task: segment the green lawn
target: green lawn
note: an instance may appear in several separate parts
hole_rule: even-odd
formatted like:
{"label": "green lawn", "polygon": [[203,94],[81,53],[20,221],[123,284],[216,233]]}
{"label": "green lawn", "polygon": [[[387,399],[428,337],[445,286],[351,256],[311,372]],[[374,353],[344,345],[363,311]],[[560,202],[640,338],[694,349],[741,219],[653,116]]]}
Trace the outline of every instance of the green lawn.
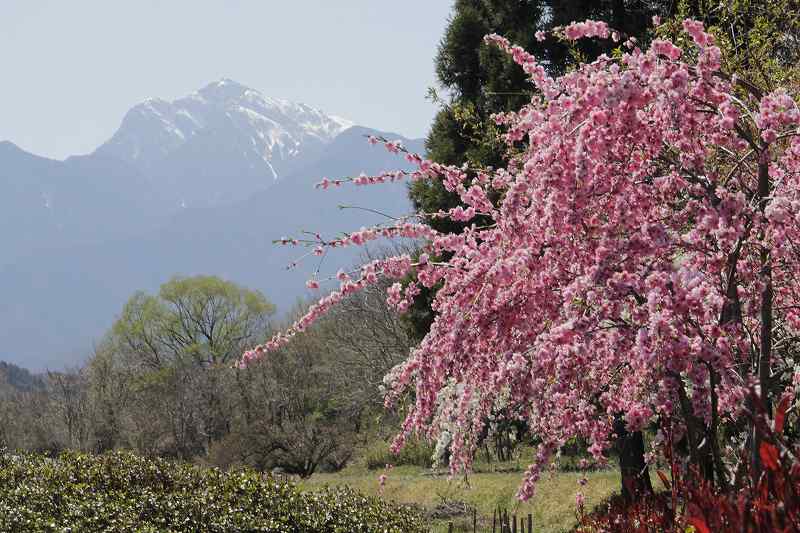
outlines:
{"label": "green lawn", "polygon": [[[589,482],[583,489],[586,499],[586,505],[589,510],[619,487],[619,475],[616,469],[590,472],[584,474],[575,472],[557,472],[551,477],[546,476],[539,484],[536,495],[530,502],[520,503],[514,497],[523,475],[522,471],[510,472],[495,472],[491,466],[478,465],[477,472],[470,475],[466,482],[462,479],[449,480],[445,473],[437,475],[424,468],[409,466],[396,467],[389,475],[383,494],[385,499],[403,503],[412,503],[431,509],[444,500],[460,500],[476,507],[480,518],[491,529],[492,511],[499,505],[518,515],[534,514],[534,531],[550,533],[568,531],[575,523],[575,494],[579,488],[578,480],[585,474]],[[368,494],[378,494],[378,478],[382,471],[368,469],[355,463],[337,474],[316,474],[300,484],[305,490],[328,485],[347,485]],[[472,531],[471,518],[453,519],[457,531]],[[447,520],[431,523],[434,532],[447,531]],[[517,465],[500,465],[506,468]]]}

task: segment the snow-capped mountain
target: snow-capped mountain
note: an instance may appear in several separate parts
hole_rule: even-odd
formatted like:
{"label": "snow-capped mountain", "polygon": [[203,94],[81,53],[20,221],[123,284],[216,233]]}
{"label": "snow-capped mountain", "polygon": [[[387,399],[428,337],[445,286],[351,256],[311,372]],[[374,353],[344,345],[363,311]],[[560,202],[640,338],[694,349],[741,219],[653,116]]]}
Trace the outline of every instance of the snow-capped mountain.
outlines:
{"label": "snow-capped mountain", "polygon": [[349,122],[305,105],[269,97],[230,80],[222,79],[172,103],[162,99],[150,99],[131,108],[114,136],[89,155],[75,156],[60,162],[30,154],[8,141],[0,142],[0,267],[36,250],[67,247],[129,237],[150,230],[168,220],[183,208],[224,206],[244,200],[268,188],[297,169],[311,165],[339,134],[353,125]]}
{"label": "snow-capped mountain", "polygon": [[[59,161],[31,155],[10,142],[0,142],[0,294],[4,295],[0,311],[0,358],[32,369],[57,368],[83,360],[134,291],[152,291],[175,274],[206,274],[219,276],[260,290],[285,313],[306,293],[304,282],[310,272],[301,268],[285,271],[299,250],[273,246],[272,240],[314,229],[332,236],[365,224],[385,222],[385,217],[355,209],[339,210],[341,204],[360,206],[399,216],[410,210],[404,182],[375,187],[341,187],[323,191],[313,187],[321,178],[379,172],[407,166],[405,159],[366,142],[366,135],[382,135],[395,140],[401,136],[357,126],[307,106],[271,98],[224,79],[176,101],[149,100],[130,109],[116,135],[91,154]],[[359,250],[353,248],[326,258],[325,267],[332,272],[352,265]],[[400,139],[411,151],[424,151],[423,140]]]}
{"label": "snow-capped mountain", "polygon": [[284,175],[318,156],[324,146],[353,124],[349,121],[325,113],[309,106],[269,97],[229,79],[221,79],[187,96],[171,102],[161,99],[149,99],[131,109],[125,116],[119,129],[110,140],[97,149],[96,154],[116,157],[138,168],[161,186],[162,192],[176,204],[184,207],[213,206],[243,199],[267,187]]}

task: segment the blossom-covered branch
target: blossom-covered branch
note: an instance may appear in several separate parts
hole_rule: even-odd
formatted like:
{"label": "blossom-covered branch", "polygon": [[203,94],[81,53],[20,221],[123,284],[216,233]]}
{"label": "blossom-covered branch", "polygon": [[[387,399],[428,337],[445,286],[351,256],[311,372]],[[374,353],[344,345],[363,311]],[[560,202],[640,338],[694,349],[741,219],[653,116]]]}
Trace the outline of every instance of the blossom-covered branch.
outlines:
{"label": "blossom-covered branch", "polygon": [[[682,24],[697,53],[688,54],[673,42],[656,39],[645,52],[635,47],[617,59],[604,56],[554,80],[534,57],[498,35],[486,39],[506,52],[526,71],[537,93],[521,110],[496,117],[510,144],[526,146],[505,169],[475,172],[411,157],[418,170],[400,175],[439,180],[467,206],[446,213],[453,221],[468,222],[481,213],[494,223],[468,226],[461,234],[440,235],[423,222],[407,225],[397,234],[429,240],[418,262],[405,255],[368,263],[355,280],[344,279],[339,290],[325,297],[287,331],[245,355],[247,361],[281,345],[346,295],[384,276],[398,279],[413,272],[414,282],[391,287],[389,301],[403,311],[421,288],[440,285],[432,306],[437,316],[428,334],[396,373],[389,398],[398,398],[413,386],[413,403],[396,445],[414,430],[434,437],[447,430],[453,452],[452,469],[469,468],[485,422],[500,399],[524,420],[542,443],[518,496],[528,498],[552,454],[570,438],[585,437],[597,459],[604,455],[617,416],[634,432],[654,421],[668,421],[676,438],[686,435],[693,461],[711,457],[713,476],[726,477],[715,438],[720,418],[737,416],[752,382],[769,389],[775,324],[800,332],[800,252],[800,140],[795,136],[800,120],[796,97],[786,89],[741,95],[742,86],[720,71],[721,51],[700,22],[688,20]],[[567,39],[614,36],[605,24],[589,21],[562,29]],[[382,233],[365,228],[335,243],[358,245]],[[443,390],[451,403],[446,430],[439,424]],[[397,174],[358,178],[364,183],[392,180]],[[428,254],[444,254],[446,261],[430,261]],[[757,101],[755,114],[743,107]]]}

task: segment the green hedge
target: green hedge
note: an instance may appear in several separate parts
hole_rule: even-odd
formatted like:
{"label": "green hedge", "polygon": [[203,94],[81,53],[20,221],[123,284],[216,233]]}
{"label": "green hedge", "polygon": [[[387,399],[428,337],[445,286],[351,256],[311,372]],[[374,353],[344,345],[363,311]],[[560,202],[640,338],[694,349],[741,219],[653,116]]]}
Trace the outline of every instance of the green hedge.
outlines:
{"label": "green hedge", "polygon": [[349,489],[328,489],[312,492],[302,492],[292,484],[261,475],[251,470],[225,472],[215,469],[173,463],[119,452],[97,455],[69,452],[53,458],[36,455],[11,455],[0,452],[0,531],[7,532],[339,532],[413,532],[425,530],[420,517],[410,508],[392,505]]}

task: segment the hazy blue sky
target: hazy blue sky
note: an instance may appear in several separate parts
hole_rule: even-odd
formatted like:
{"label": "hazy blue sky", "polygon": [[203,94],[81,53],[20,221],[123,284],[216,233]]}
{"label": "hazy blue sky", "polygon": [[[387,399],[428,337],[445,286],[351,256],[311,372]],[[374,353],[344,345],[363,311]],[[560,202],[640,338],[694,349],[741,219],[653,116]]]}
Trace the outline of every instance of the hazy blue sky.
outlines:
{"label": "hazy blue sky", "polygon": [[178,98],[218,78],[228,77],[271,96],[302,102],[365,125],[413,136],[424,136],[436,108],[425,99],[426,89],[434,84],[433,57],[451,8],[449,0],[0,0],[0,140],[9,140],[34,153],[58,158],[90,151],[113,134],[127,109],[147,97]]}

